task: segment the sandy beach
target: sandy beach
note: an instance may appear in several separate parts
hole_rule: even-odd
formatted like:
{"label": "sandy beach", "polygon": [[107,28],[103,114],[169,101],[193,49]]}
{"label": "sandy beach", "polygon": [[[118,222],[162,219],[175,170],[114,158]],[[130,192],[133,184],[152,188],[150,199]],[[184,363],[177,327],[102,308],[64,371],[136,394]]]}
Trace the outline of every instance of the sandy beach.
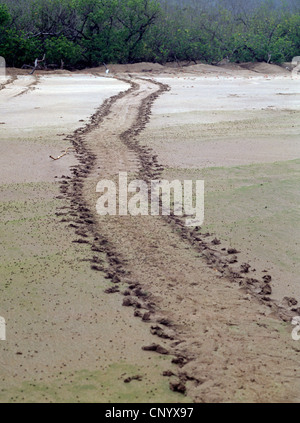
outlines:
{"label": "sandy beach", "polygon": [[[6,319],[7,340],[0,342],[0,402],[300,402],[299,343],[291,338],[291,318],[300,314],[299,266],[299,174],[300,84],[285,67],[263,64],[215,66],[195,65],[180,68],[143,63],[135,65],[111,65],[108,78],[103,67],[78,72],[57,71],[50,73],[38,71],[31,77],[24,71],[9,69],[0,86],[0,191],[1,195],[0,244],[0,315]],[[96,213],[96,183],[104,178],[116,179],[120,170],[145,181],[159,178],[205,181],[205,219],[202,228],[187,228],[178,216],[101,216]]]}

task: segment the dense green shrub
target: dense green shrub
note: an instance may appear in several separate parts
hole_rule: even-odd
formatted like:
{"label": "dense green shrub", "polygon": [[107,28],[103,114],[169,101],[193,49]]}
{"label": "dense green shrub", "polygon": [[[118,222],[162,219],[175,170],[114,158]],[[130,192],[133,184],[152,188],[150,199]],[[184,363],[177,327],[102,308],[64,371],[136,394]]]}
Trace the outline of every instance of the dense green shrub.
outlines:
{"label": "dense green shrub", "polygon": [[225,58],[235,62],[254,61],[267,61],[277,63],[289,61],[295,56],[300,54],[300,16],[298,10],[279,5],[279,0],[256,0],[246,9],[237,0],[228,0],[221,2],[226,8],[219,6],[216,1],[210,8],[205,2],[182,2],[166,0],[163,4],[155,0],[0,0],[0,55],[5,57],[8,65],[17,66],[32,64],[37,57],[41,58],[45,54],[47,63],[59,66],[63,63],[67,67],[96,66],[104,62],[127,63],[147,60],[163,63],[176,60],[201,61],[208,63],[217,63]]}

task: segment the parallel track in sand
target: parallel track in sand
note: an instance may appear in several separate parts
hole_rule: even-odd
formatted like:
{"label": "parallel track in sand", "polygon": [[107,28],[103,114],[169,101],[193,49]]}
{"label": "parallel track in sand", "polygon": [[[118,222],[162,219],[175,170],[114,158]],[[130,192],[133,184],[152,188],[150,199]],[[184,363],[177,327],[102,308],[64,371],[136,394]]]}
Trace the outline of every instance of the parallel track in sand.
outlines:
{"label": "parallel track in sand", "polygon": [[[155,353],[171,355],[179,370],[175,376],[167,372],[165,376],[172,376],[171,389],[186,393],[197,402],[226,402],[230,401],[269,402],[275,401],[300,402],[300,378],[299,369],[300,347],[291,337],[290,315],[267,296],[263,281],[254,281],[241,274],[235,275],[230,272],[226,254],[222,257],[218,256],[198,232],[187,230],[180,219],[146,216],[99,216],[96,212],[96,184],[102,179],[115,179],[120,171],[129,172],[136,179],[150,180],[159,178],[162,169],[155,154],[148,148],[139,145],[138,136],[149,120],[152,103],[169,88],[153,79],[130,79],[131,88],[107,100],[93,116],[87,126],[79,129],[70,137],[77,152],[80,165],[72,169],[73,178],[61,181],[61,191],[70,200],[70,210],[67,214],[71,216],[75,242],[89,243],[91,247],[91,267],[97,272],[105,272],[112,285],[106,292],[124,296],[123,306],[133,306],[133,315],[144,320],[152,333],[157,335],[157,344],[140,346]],[[210,265],[200,256],[204,251]],[[107,258],[103,262],[103,253]]]}
{"label": "parallel track in sand", "polygon": [[17,97],[25,94],[32,90],[34,90],[36,85],[38,84],[38,77],[34,76],[29,77],[31,78],[25,79],[23,78],[21,79],[14,75],[10,77],[3,83],[2,84],[0,79],[0,90],[6,90],[5,96],[8,98]]}

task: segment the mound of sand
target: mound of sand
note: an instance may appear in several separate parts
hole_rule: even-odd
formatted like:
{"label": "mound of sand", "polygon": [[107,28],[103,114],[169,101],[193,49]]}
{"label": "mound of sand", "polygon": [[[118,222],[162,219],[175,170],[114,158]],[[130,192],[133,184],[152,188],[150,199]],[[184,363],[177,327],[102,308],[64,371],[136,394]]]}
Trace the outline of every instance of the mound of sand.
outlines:
{"label": "mound of sand", "polygon": [[213,65],[201,64],[191,65],[183,68],[188,72],[195,72],[204,74],[208,75],[233,76],[253,76],[253,74],[272,75],[289,75],[290,71],[284,66],[280,66],[272,64],[262,63],[254,63],[251,62],[247,63],[238,64],[234,63],[230,63],[219,65]]}
{"label": "mound of sand", "polygon": [[[123,73],[134,73],[158,71],[160,72],[164,70],[163,66],[157,63],[153,63],[141,62],[142,63],[128,64],[107,64],[107,68],[109,69],[112,74]],[[101,73],[105,74],[106,69],[105,66],[100,66],[98,67],[93,68],[89,69],[86,69],[85,71]]]}
{"label": "mound of sand", "polygon": [[[243,76],[248,77],[256,74],[267,75],[289,75],[290,71],[285,63],[281,66],[264,63],[251,63],[253,62],[239,64],[233,63],[229,63],[218,65],[211,65],[199,63],[197,64],[191,64],[191,62],[174,62],[163,65],[158,63],[140,62],[142,63],[126,64],[109,64],[107,65],[112,75],[116,74],[137,73],[171,74],[173,75],[179,73],[194,73],[206,75],[234,76]],[[101,74],[105,75],[106,68],[103,64],[102,66],[75,71],[77,73]],[[7,68],[7,75],[12,76],[29,74],[32,70],[28,69]],[[35,72],[41,75],[51,73],[61,75],[74,73],[67,70],[59,70],[39,70]]]}
{"label": "mound of sand", "polygon": [[243,69],[249,70],[253,72],[264,74],[273,75],[282,75],[291,73],[285,68],[277,65],[265,63],[255,63],[249,62],[251,63],[244,63],[239,66]]}

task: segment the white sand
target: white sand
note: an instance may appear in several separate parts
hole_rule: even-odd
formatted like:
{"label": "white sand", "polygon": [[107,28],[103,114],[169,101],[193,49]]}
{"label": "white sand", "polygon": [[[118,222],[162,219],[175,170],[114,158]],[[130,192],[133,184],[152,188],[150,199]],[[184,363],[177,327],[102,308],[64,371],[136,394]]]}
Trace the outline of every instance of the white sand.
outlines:
{"label": "white sand", "polygon": [[68,174],[70,165],[77,164],[74,155],[70,153],[56,162],[49,158],[50,155],[59,156],[65,148],[71,146],[70,142],[63,138],[79,127],[87,123],[88,119],[105,99],[129,87],[126,84],[114,79],[87,75],[66,75],[39,76],[38,85],[32,85],[36,80],[31,76],[20,76],[11,84],[6,85],[0,92],[0,153],[1,183],[51,181],[54,177]]}

